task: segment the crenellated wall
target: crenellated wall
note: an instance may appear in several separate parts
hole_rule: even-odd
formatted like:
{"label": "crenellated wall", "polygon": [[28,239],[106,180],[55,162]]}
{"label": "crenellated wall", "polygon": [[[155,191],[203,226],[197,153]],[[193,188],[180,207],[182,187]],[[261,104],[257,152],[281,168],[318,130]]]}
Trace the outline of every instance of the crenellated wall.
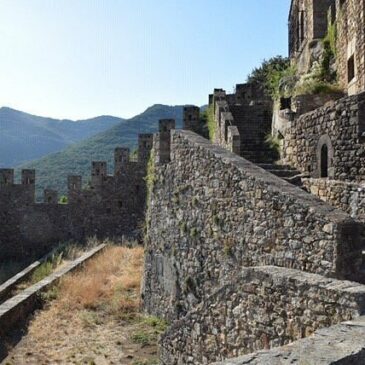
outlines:
{"label": "crenellated wall", "polygon": [[360,279],[359,271],[362,263],[362,251],[364,244],[361,234],[363,227],[343,212],[332,208],[311,195],[218,146],[214,146],[208,141],[189,131],[173,131],[171,135],[170,161],[160,163],[156,160],[153,177],[153,187],[149,195],[147,221],[145,274],[143,294],[145,311],[171,319],[180,318],[223,285],[235,282],[243,267],[269,265],[291,268],[331,277]]}
{"label": "crenellated wall", "polygon": [[68,176],[68,204],[58,204],[58,192],[51,189],[44,190],[44,203],[35,203],[35,189],[36,179],[34,170],[23,170],[20,184],[15,184],[13,169],[0,169],[0,261],[23,258],[29,255],[41,255],[60,242],[72,240],[82,241],[88,237],[95,236],[99,238],[120,238],[124,236],[132,236],[136,237],[141,228],[144,215],[146,192],[145,176],[147,163],[152,145],[153,136],[149,134],[139,135],[139,153],[137,162],[129,159],[130,151],[124,148],[116,148],[115,153],[115,170],[113,176],[108,176],[106,162],[96,161],[92,162],[91,177],[91,184],[83,190],[81,176]]}

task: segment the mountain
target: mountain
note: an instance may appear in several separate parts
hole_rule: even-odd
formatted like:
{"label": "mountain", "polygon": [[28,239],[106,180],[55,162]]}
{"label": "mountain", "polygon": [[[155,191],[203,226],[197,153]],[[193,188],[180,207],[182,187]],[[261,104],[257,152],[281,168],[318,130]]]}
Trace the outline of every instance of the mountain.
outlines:
{"label": "mountain", "polygon": [[128,120],[124,120],[106,131],[100,133],[88,139],[68,147],[64,150],[44,157],[38,160],[32,161],[21,166],[21,168],[29,168],[36,169],[37,179],[36,177],[38,197],[41,196],[43,189],[47,187],[57,189],[61,195],[66,194],[67,186],[67,176],[71,174],[82,175],[84,183],[88,182],[90,178],[91,161],[96,160],[108,161],[109,174],[113,172],[113,155],[115,147],[121,146],[128,147],[133,151],[137,146],[138,133],[153,133],[157,132],[159,119],[172,118],[176,120],[177,128],[182,128],[183,112],[183,106],[169,106],[157,104],[149,108],[143,113]]}
{"label": "mountain", "polygon": [[0,109],[0,167],[13,167],[30,160],[37,159],[50,153],[60,151],[70,145],[78,142],[106,130],[123,121],[123,119],[110,116],[102,116],[91,119],[75,121],[46,118],[33,115],[2,106]]}

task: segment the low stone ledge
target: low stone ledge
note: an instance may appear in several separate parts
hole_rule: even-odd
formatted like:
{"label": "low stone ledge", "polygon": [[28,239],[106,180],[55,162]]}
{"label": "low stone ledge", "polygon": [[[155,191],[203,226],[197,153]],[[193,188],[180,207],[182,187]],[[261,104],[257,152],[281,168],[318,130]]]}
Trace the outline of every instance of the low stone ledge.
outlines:
{"label": "low stone ledge", "polygon": [[291,269],[268,266],[245,268],[235,282],[225,286],[209,297],[182,319],[174,323],[161,339],[161,363],[165,365],[189,365],[208,364],[219,359],[237,356],[260,350],[278,347],[311,335],[317,330],[359,317],[365,313],[365,286],[354,282],[326,278],[316,274],[307,273]]}
{"label": "low stone ledge", "polygon": [[40,265],[48,260],[52,255],[52,251],[40,259],[35,261],[31,264],[15,275],[10,278],[6,281],[0,285],[0,303],[6,300],[9,295],[14,288],[21,283],[28,279],[32,274]]}
{"label": "low stone ledge", "polygon": [[87,261],[95,255],[103,250],[107,245],[102,244],[89,251],[75,260],[69,263],[62,268],[35,284],[29,287],[17,295],[0,305],[0,339],[15,325],[23,320],[36,308],[39,303],[39,294],[50,288],[52,286],[56,284],[62,276],[71,272]]}
{"label": "low stone ledge", "polygon": [[267,351],[262,351],[212,364],[210,365],[302,365],[306,364],[325,365],[344,365],[365,364],[365,317],[363,316],[353,321],[347,322],[324,329],[318,330],[314,335],[279,348]]}
{"label": "low stone ledge", "polygon": [[3,302],[9,294],[17,285],[25,280],[41,265],[42,261],[43,260],[39,260],[32,263],[32,264],[28,266],[20,272],[15,275],[2,284],[0,286],[0,302]]}
{"label": "low stone ledge", "polygon": [[365,219],[365,187],[364,183],[353,182],[329,179],[317,178],[306,178],[302,179],[303,185],[310,193],[317,196],[322,200],[328,203],[334,207],[342,210],[347,213],[353,218],[357,219],[364,223]]}

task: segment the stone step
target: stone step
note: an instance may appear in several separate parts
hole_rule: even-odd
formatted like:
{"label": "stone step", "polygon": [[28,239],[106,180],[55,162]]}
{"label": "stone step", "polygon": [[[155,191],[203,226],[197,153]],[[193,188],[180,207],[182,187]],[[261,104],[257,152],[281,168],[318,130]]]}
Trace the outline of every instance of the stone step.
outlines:
{"label": "stone step", "polygon": [[292,167],[287,165],[281,165],[270,163],[272,164],[263,163],[259,163],[258,166],[273,174],[294,185],[301,187],[302,185],[302,175],[299,171]]}
{"label": "stone step", "polygon": [[284,170],[295,171],[298,173],[300,173],[296,169],[288,165],[272,164],[263,163],[257,165],[266,170]]}
{"label": "stone step", "polygon": [[299,174],[298,171],[293,170],[275,169],[269,169],[265,170],[279,177],[286,178],[290,178],[295,176]]}

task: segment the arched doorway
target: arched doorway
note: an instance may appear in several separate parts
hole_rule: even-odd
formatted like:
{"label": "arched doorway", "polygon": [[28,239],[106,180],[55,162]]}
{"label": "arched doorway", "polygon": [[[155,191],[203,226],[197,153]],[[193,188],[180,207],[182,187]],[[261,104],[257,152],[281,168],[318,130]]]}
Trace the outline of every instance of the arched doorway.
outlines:
{"label": "arched doorway", "polygon": [[334,168],[333,164],[334,150],[330,139],[328,135],[322,135],[318,141],[317,150],[317,171],[316,176],[322,178],[334,178]]}
{"label": "arched doorway", "polygon": [[323,178],[327,178],[328,176],[328,165],[329,159],[328,152],[328,148],[326,144],[323,144],[321,150],[320,169],[320,177]]}

